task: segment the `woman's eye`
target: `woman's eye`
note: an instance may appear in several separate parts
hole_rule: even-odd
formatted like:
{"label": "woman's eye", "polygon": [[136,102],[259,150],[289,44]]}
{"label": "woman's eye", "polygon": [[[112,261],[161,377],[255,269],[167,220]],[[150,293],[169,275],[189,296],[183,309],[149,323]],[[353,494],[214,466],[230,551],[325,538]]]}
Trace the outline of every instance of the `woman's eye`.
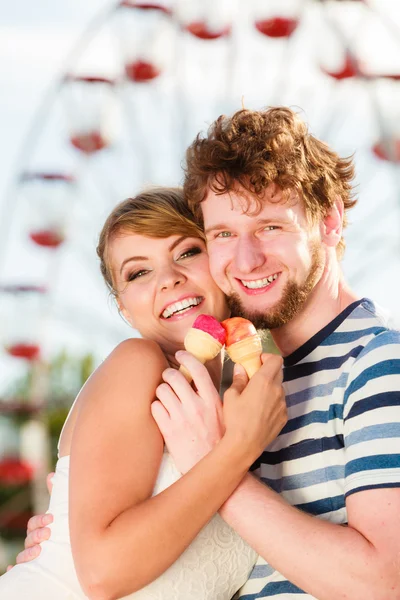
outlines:
{"label": "woman's eye", "polygon": [[146,270],[140,270],[133,273],[129,274],[127,279],[128,281],[132,281],[144,275],[149,271]]}
{"label": "woman's eye", "polygon": [[182,253],[179,257],[179,259],[186,258],[196,255],[201,253],[202,251],[200,247],[194,247]]}

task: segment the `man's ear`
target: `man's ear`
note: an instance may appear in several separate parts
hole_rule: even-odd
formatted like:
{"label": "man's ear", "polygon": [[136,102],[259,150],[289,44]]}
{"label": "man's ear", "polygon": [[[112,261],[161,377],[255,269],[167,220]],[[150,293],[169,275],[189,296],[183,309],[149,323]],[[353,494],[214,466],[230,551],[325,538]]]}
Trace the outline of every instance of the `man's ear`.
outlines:
{"label": "man's ear", "polygon": [[321,223],[321,239],[327,246],[336,247],[341,239],[342,235],[344,209],[343,202],[340,197],[337,197],[333,205],[323,219]]}

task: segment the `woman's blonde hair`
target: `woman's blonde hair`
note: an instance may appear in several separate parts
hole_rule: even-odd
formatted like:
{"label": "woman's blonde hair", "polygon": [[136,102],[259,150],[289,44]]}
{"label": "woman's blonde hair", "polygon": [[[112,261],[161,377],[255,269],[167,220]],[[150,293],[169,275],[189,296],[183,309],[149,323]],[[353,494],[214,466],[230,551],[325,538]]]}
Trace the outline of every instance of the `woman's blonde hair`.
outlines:
{"label": "woman's blonde hair", "polygon": [[124,233],[133,233],[155,238],[165,238],[176,235],[205,239],[203,231],[195,221],[193,214],[184,200],[183,192],[181,188],[158,187],[142,192],[136,196],[125,200],[116,206],[108,217],[101,231],[97,248],[97,253],[100,259],[100,269],[107,286],[115,298],[118,294],[116,290],[109,258],[109,244],[118,235]]}

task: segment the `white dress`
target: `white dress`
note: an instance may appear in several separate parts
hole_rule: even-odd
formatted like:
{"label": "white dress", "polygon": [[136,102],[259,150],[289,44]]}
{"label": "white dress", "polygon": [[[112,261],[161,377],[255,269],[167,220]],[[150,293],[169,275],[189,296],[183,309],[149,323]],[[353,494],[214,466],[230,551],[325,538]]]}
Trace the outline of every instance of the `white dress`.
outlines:
{"label": "white dress", "polygon": [[[133,600],[230,600],[238,589],[245,583],[257,558],[255,551],[246,544],[239,535],[224,522],[217,513],[208,523],[174,564],[153,582],[140,590],[126,597]],[[80,587],[76,574],[71,553],[68,522],[68,500],[69,456],[58,459],[49,509],[54,516],[50,539],[41,544],[42,550],[40,556],[29,563],[15,566],[12,570],[0,577],[0,600],[81,600],[86,598]],[[153,495],[159,493],[177,480],[181,476],[169,454],[164,453]]]}

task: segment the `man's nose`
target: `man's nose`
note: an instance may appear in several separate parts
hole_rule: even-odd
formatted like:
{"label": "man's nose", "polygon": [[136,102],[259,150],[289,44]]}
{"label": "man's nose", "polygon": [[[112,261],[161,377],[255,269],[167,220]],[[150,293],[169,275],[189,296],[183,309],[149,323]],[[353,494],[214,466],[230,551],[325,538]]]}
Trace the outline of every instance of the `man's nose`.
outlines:
{"label": "man's nose", "polygon": [[266,259],[264,252],[258,240],[251,236],[247,236],[244,238],[240,239],[236,247],[235,258],[235,265],[240,272],[249,274],[260,267],[265,263]]}

